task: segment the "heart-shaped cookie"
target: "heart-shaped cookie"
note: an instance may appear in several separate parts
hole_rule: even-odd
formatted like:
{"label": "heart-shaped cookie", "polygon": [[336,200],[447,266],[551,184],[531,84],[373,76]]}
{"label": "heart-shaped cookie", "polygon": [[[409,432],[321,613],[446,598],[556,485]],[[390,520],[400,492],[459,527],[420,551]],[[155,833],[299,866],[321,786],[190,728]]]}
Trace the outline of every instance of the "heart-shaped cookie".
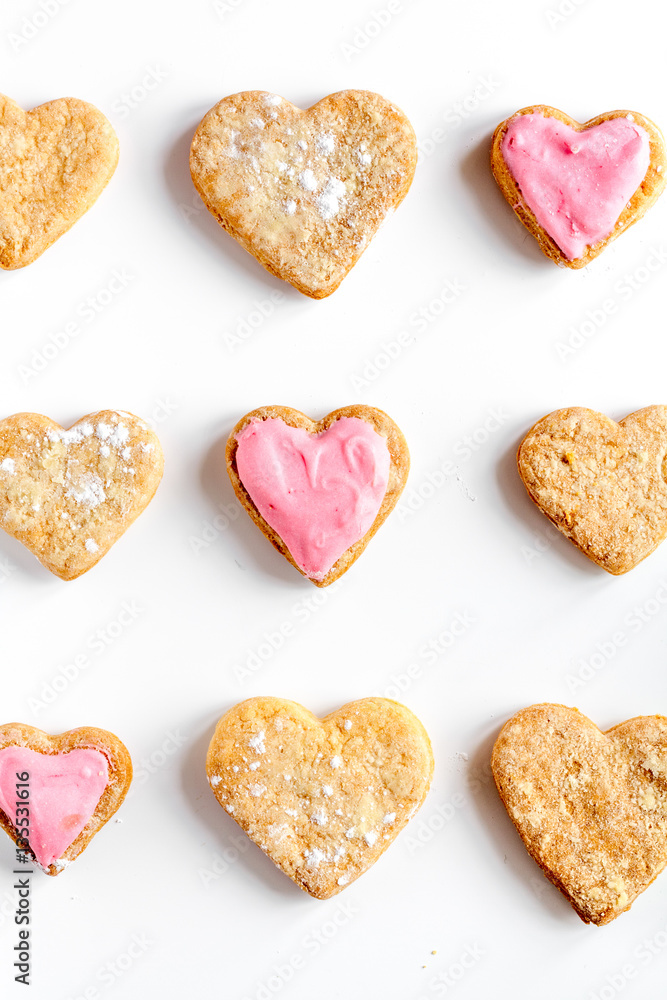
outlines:
{"label": "heart-shaped cookie", "polygon": [[603,732],[577,710],[560,705],[539,704],[520,711],[504,725],[492,753],[492,768],[498,791],[528,851],[585,922],[605,925],[629,907],[667,865],[667,718],[663,716],[636,717]]}
{"label": "heart-shaped cookie", "polygon": [[0,421],[0,527],[24,544],[52,572],[64,580],[73,580],[94,566],[147,506],[154,494],[162,476],[163,458],[160,442],[154,432],[139,418],[123,411],[103,410],[83,417],[67,431],[48,417],[32,413],[19,413]]}
{"label": "heart-shaped cookie", "polygon": [[530,496],[547,517],[592,560],[610,573],[616,575],[627,572],[652,552],[667,536],[667,489],[665,459],[667,451],[667,406],[651,406],[631,414],[618,423],[600,413],[578,406],[555,411],[538,421],[525,437],[518,450],[518,470]]}
{"label": "heart-shaped cookie", "polygon": [[19,723],[0,726],[0,825],[22,851],[49,875],[57,875],[84,850],[95,835],[119,808],[129,788],[132,777],[132,763],[127,749],[115,735],[107,731],[91,727],[83,727],[53,737],[31,726]]}
{"label": "heart-shaped cookie", "polygon": [[98,109],[84,101],[68,98],[52,101],[26,113],[13,101],[0,94],[0,267],[7,269],[20,268],[32,262],[71,227],[93,204],[112,176],[118,161],[118,140],[110,123]]}
{"label": "heart-shaped cookie", "polygon": [[491,156],[492,170],[503,194],[523,224],[536,239],[544,253],[558,263],[573,268],[581,268],[600,254],[609,243],[645,214],[664,189],[667,161],[664,139],[656,125],[640,114],[623,110],[606,113],[581,124],[557,109],[544,105],[536,105],[521,110],[500,124],[494,133]]}
{"label": "heart-shaped cookie", "polygon": [[320,720],[298,703],[270,697],[248,699],[231,709],[219,721],[208,750],[206,768],[209,784],[222,807],[285,874],[315,898],[328,899],[361,875],[380,857],[425,799],[434,769],[430,740],[420,721],[404,706],[384,698],[368,698],[348,704]]}
{"label": "heart-shaped cookie", "polygon": [[236,495],[259,528],[288,561],[318,586],[326,586],[341,576],[359,556],[397,502],[409,474],[409,453],[404,437],[395,423],[381,410],[355,404],[335,411],[318,422],[289,407],[267,406],[248,413],[238,423],[229,437],[226,450],[227,468]]}
{"label": "heart-shaped cookie", "polygon": [[193,182],[205,204],[222,226],[271,273],[285,280],[304,294],[318,299],[332,294],[359,258],[384,220],[403,200],[411,184],[418,156],[414,130],[404,113],[380,96],[367,91],[346,90],[326,97],[305,112],[277,95],[260,91],[245,92],[225,98],[206,114],[197,128],[191,145],[190,165]]}

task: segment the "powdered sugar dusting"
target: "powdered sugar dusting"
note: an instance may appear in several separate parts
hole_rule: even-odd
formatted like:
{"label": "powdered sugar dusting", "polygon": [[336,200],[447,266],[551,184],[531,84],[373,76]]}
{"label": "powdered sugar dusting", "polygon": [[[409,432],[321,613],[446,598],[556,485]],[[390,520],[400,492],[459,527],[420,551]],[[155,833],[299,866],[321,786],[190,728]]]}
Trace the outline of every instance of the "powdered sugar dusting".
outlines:
{"label": "powdered sugar dusting", "polygon": [[315,846],[314,848],[304,850],[304,857],[309,868],[318,869],[323,861],[328,860],[325,852]]}
{"label": "powdered sugar dusting", "polygon": [[299,174],[298,181],[301,187],[308,192],[314,192],[317,188],[317,181],[313,172],[309,167]]}
{"label": "powdered sugar dusting", "polygon": [[326,155],[334,151],[335,145],[335,137],[333,133],[326,134],[323,134],[317,137],[316,144],[318,151]]}
{"label": "powdered sugar dusting", "polygon": [[249,740],[249,745],[256,753],[261,754],[265,753],[266,749],[265,744],[265,731],[263,729]]}
{"label": "powdered sugar dusting", "polygon": [[4,459],[0,465],[0,470],[7,473],[11,474],[15,474],[15,463],[14,459],[8,457]]}
{"label": "powdered sugar dusting", "polygon": [[106,496],[102,481],[99,477],[92,473],[86,473],[81,477],[76,485],[71,485],[67,491],[67,495],[71,496],[78,504],[82,504],[94,508],[98,506],[106,500]]}
{"label": "powdered sugar dusting", "polygon": [[346,193],[346,189],[345,184],[336,178],[330,178],[321,194],[317,197],[316,202],[321,217],[326,221],[330,220],[339,213]]}
{"label": "powdered sugar dusting", "polygon": [[129,430],[125,424],[121,423],[113,425],[100,422],[95,429],[96,436],[102,441],[115,448],[121,448],[129,439]]}

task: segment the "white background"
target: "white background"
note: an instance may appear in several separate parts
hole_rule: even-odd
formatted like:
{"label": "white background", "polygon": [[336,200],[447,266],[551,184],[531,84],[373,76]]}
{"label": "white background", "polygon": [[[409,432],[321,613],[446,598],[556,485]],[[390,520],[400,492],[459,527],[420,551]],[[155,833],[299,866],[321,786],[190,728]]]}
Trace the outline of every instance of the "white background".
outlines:
{"label": "white background", "polygon": [[[588,406],[618,418],[642,406],[666,402],[664,328],[667,198],[583,272],[560,270],[543,256],[498,193],[487,166],[490,136],[497,122],[527,103],[551,103],[582,121],[608,109],[631,108],[667,126],[661,5],[592,0],[542,2],[401,0],[381,31],[372,25],[385,0],[318,5],[311,0],[143,1],[43,3],[5,0],[0,27],[0,88],[26,108],[69,94],[91,101],[108,115],[119,134],[122,158],[113,180],[89,214],[28,269],[0,273],[2,415],[33,409],[68,425],[89,411],[116,406],[154,420],[166,454],[165,477],[154,502],[101,564],[75,583],[61,583],[11,538],[1,537],[2,717],[58,732],[88,723],[117,732],[133,754],[136,778],[129,800],[78,861],[59,878],[33,877],[33,997],[46,1000],[210,996],[241,1000],[383,997],[411,1000],[441,996],[601,1000],[663,993],[667,958],[667,880],[661,877],[621,918],[603,929],[585,926],[527,856],[488,778],[489,751],[500,726],[515,710],[541,700],[577,705],[603,729],[633,715],[666,712],[667,546],[622,579],[605,575],[554,532],[526,495],[513,467],[517,442],[538,417],[565,404]],[[424,151],[410,194],[338,291],[315,303],[265,273],[203,210],[190,182],[187,151],[196,123],[220,97],[245,89],[271,89],[303,107],[348,86],[375,90],[405,109]],[[435,746],[436,776],[424,808],[372,870],[338,897],[322,903],[299,891],[224,816],[205,783],[204,756],[216,719],[233,703],[257,693],[294,698],[321,715],[350,699],[379,693],[400,697],[424,722]],[[241,414],[268,402],[291,405],[316,417],[356,400],[382,407],[400,424],[412,450],[412,472],[403,502],[338,588],[322,592],[297,575],[236,506],[223,464],[225,438]],[[13,981],[12,846],[0,842],[0,987],[3,996],[25,995]],[[238,670],[285,623],[292,635],[245,680]],[[37,372],[43,347],[74,321],[79,333]],[[384,371],[386,347],[404,329],[415,337]],[[448,284],[466,288],[444,309],[439,298]],[[127,283],[103,308],[115,270]],[[435,470],[450,460],[459,472],[444,482]],[[449,628],[456,617],[469,623],[454,642]],[[608,298],[616,311],[596,326]],[[101,311],[87,321],[89,296]]]}

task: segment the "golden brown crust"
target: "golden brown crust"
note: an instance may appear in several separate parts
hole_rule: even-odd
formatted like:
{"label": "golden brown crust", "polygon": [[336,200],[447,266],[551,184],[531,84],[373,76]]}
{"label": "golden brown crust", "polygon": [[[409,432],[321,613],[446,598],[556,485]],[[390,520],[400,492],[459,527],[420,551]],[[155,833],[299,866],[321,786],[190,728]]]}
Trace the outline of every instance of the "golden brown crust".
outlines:
{"label": "golden brown crust", "polygon": [[650,406],[629,415],[618,423],[600,413],[582,407],[570,407],[548,414],[534,425],[519,447],[517,459],[519,473],[531,498],[564,535],[593,561],[613,575],[624,574],[654,551],[667,535],[667,486],[664,461],[667,450],[667,406]]}
{"label": "golden brown crust", "polygon": [[[123,802],[132,780],[132,762],[127,748],[112,732],[93,727],[82,727],[57,735],[51,736],[39,729],[22,723],[11,723],[0,726],[0,750],[10,746],[19,746],[44,754],[64,753],[77,748],[88,748],[98,750],[104,754],[109,764],[109,781],[90,820],[57,862],[44,871],[51,876],[58,875],[64,867],[79,856],[95,835],[115,813]],[[16,844],[17,834],[14,825],[10,818],[0,808],[0,825]]]}
{"label": "golden brown crust", "polygon": [[492,769],[499,794],[529,853],[565,896],[585,923],[606,924],[628,908],[667,865],[667,717],[659,716],[636,717],[603,732],[576,709],[560,705],[538,704],[520,711],[505,724],[492,750]]}
{"label": "golden brown crust", "polygon": [[91,207],[114,173],[118,159],[118,140],[110,122],[94,105],[72,98],[54,100],[26,113],[11,99],[0,94],[0,267],[7,269],[20,268],[32,262],[60,237]]}
{"label": "golden brown crust", "polygon": [[404,706],[384,698],[369,698],[347,704],[321,720],[296,702],[269,697],[249,699],[235,706],[219,720],[206,759],[207,778],[219,803],[284,873],[315,898],[325,899],[333,896],[365,872],[378,859],[425,800],[433,773],[433,758],[429,738],[420,721]]}
{"label": "golden brown crust", "polygon": [[204,203],[225,230],[272,273],[312,298],[323,298],[334,291],[359,258],[384,220],[403,200],[412,182],[417,160],[416,136],[405,114],[376,93],[348,89],[328,96],[305,111],[283,99],[263,91],[249,91],[225,97],[207,113],[197,128],[191,146],[190,165],[193,182]]}
{"label": "golden brown crust", "polygon": [[[495,178],[505,198],[525,227],[537,241],[545,255],[557,263],[573,269],[582,268],[599,255],[610,243],[641,218],[655,202],[664,189],[667,175],[667,153],[662,133],[652,121],[639,113],[620,110],[604,113],[581,124],[560,110],[547,105],[533,105],[520,110],[499,124],[494,133],[491,150],[491,167]],[[504,160],[501,149],[503,140],[510,124],[520,116],[534,113],[555,118],[577,131],[584,131],[611,119],[631,116],[634,121],[648,132],[650,147],[650,164],[644,179],[621,214],[614,229],[610,235],[589,247],[583,256],[570,260],[540,225],[522,197],[521,191]]]}
{"label": "golden brown crust", "polygon": [[260,407],[250,412],[240,419],[229,436],[226,448],[226,463],[229,476],[237,498],[255,523],[274,546],[302,575],[307,576],[297,565],[287,547],[278,534],[269,526],[255,506],[239,477],[236,464],[237,437],[248,423],[254,420],[279,419],[290,426],[304,429],[311,434],[319,434],[326,430],[339,419],[345,417],[355,417],[369,423],[377,433],[386,439],[391,461],[387,489],[378,513],[370,529],[361,539],[346,550],[322,580],[309,579],[318,587],[328,586],[345,573],[360,556],[374,535],[394,508],[406,483],[410,466],[409,450],[403,434],[391,418],[379,409],[359,404],[355,404],[334,410],[320,421],[314,421],[303,413],[292,408],[278,405]]}
{"label": "golden brown crust", "polygon": [[46,416],[32,413],[19,413],[0,421],[0,527],[27,547],[47,569],[64,580],[73,580],[96,564],[149,504],[161,480],[164,462],[161,446],[156,434],[139,418],[124,411],[104,410],[83,417],[67,430]]}

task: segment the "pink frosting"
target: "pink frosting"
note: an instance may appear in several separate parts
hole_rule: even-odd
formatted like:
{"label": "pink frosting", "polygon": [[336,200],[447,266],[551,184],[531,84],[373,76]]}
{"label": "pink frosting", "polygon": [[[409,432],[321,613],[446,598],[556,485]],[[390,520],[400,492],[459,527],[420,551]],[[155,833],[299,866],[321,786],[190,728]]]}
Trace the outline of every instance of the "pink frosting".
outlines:
{"label": "pink frosting", "polygon": [[520,116],[511,122],[502,142],[502,156],[521,191],[522,197],[540,225],[570,260],[583,256],[587,248],[610,235],[620,215],[646,175],[650,162],[650,145],[647,131],[625,117],[611,119],[580,133],[555,118],[533,113]]}
{"label": "pink frosting", "polygon": [[18,773],[29,772],[29,843],[38,863],[46,868],[60,858],[90,820],[109,780],[107,757],[101,752],[87,747],[56,754],[41,753],[22,747],[10,746],[0,750],[0,807],[15,826]]}
{"label": "pink frosting", "polygon": [[310,434],[304,429],[291,427],[280,419],[252,420],[237,436],[236,464],[241,481],[261,515],[285,543],[295,562],[308,577],[320,582],[347,549],[365,535],[376,518],[387,488],[390,465],[390,456],[386,441],[369,423],[357,417],[342,417],[319,435]]}

